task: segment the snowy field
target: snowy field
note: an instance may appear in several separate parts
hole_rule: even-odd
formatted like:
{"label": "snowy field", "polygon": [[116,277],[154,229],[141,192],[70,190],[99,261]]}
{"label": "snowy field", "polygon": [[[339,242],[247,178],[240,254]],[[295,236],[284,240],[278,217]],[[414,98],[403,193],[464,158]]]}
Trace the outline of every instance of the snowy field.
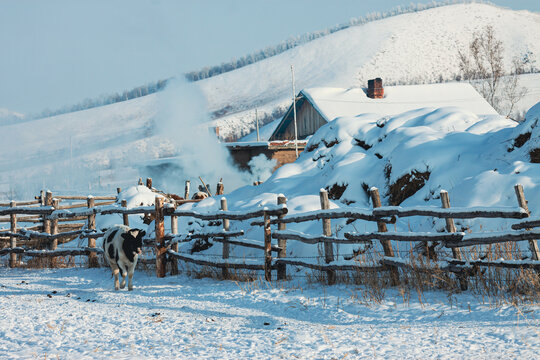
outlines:
{"label": "snowy field", "polygon": [[362,288],[352,285],[324,286],[303,281],[276,285],[262,282],[246,283],[191,278],[184,275],[159,279],[151,272],[137,271],[134,278],[135,288],[133,292],[124,291],[114,292],[108,268],[90,269],[29,270],[0,268],[0,358],[19,359],[99,359],[103,358],[132,359],[212,358],[217,359],[253,358],[257,359],[284,358],[288,359],[429,358],[447,359],[466,358],[484,359],[537,358],[540,347],[539,307],[519,308],[509,305],[490,305],[488,300],[465,294],[424,293],[421,301],[412,292],[408,301],[395,290],[386,290],[386,299],[381,304],[365,303]]}

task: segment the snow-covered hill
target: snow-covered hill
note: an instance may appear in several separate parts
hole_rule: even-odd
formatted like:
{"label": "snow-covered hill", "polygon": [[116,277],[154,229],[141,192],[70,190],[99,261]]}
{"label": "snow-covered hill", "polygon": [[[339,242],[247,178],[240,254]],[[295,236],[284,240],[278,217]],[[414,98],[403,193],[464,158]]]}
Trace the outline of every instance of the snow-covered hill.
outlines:
{"label": "snow-covered hill", "polygon": [[458,58],[458,49],[466,49],[474,31],[480,31],[488,25],[493,27],[498,38],[503,42],[505,50],[505,62],[508,68],[513,58],[529,51],[540,55],[540,42],[537,36],[540,31],[540,14],[523,11],[515,11],[484,4],[460,4],[441,7],[415,13],[401,15],[346,29],[316,40],[275,56],[237,70],[197,82],[208,99],[210,111],[216,111],[227,108],[233,114],[222,120],[223,132],[233,132],[243,127],[253,129],[255,115],[253,110],[256,106],[267,112],[275,106],[289,104],[291,96],[291,75],[290,66],[294,64],[297,89],[320,86],[349,88],[366,86],[367,80],[376,77],[382,77],[385,83],[404,83],[433,82],[453,79],[459,73]]}

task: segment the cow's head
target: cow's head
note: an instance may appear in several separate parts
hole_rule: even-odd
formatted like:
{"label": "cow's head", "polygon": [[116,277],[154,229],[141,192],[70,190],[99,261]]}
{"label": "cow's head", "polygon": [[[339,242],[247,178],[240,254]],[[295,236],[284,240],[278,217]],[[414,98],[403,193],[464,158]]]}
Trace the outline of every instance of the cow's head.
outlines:
{"label": "cow's head", "polygon": [[123,249],[126,254],[130,254],[137,255],[142,253],[142,240],[146,233],[144,230],[136,229],[131,229],[126,232],[121,234],[124,240]]}

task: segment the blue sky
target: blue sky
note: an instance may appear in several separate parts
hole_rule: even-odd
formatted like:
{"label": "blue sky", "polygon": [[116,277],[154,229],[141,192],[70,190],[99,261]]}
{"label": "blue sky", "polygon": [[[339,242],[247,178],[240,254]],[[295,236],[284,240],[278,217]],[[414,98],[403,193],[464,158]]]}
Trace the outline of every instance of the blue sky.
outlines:
{"label": "blue sky", "polygon": [[[237,0],[222,1],[214,0],[187,1],[155,0],[150,1],[106,0],[93,1],[67,0],[32,1],[28,0],[0,0],[0,107],[25,113],[38,112],[46,108],[55,109],[64,105],[76,103],[86,98],[128,89],[142,84],[226,61],[278,43],[292,36],[323,29],[373,11],[385,11],[411,2],[404,0],[387,0],[371,1],[349,0],[324,1],[320,0],[261,0],[257,1]],[[540,0],[492,0],[495,5],[540,12]],[[413,1],[420,4],[428,1]]]}

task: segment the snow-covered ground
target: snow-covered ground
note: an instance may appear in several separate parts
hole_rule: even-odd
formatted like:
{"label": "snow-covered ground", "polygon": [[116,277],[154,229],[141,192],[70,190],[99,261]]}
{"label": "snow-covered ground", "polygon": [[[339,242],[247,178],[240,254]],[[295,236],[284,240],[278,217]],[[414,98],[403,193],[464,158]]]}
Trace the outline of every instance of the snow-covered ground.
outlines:
{"label": "snow-covered ground", "polygon": [[352,285],[327,287],[302,281],[283,284],[268,284],[258,281],[250,283],[189,278],[183,275],[159,279],[152,273],[137,270],[134,277],[135,291],[114,291],[110,272],[106,269],[11,270],[3,268],[0,272],[0,358],[11,359],[176,359],[180,358],[229,359],[358,359],[362,358],[441,359],[469,358],[473,359],[535,359],[540,351],[540,324],[538,307],[517,307],[507,304],[490,304],[489,300],[466,295],[450,295],[428,292],[422,294],[421,301],[416,293],[402,295],[396,290],[387,290],[386,299],[379,304],[366,300],[362,288]]}

